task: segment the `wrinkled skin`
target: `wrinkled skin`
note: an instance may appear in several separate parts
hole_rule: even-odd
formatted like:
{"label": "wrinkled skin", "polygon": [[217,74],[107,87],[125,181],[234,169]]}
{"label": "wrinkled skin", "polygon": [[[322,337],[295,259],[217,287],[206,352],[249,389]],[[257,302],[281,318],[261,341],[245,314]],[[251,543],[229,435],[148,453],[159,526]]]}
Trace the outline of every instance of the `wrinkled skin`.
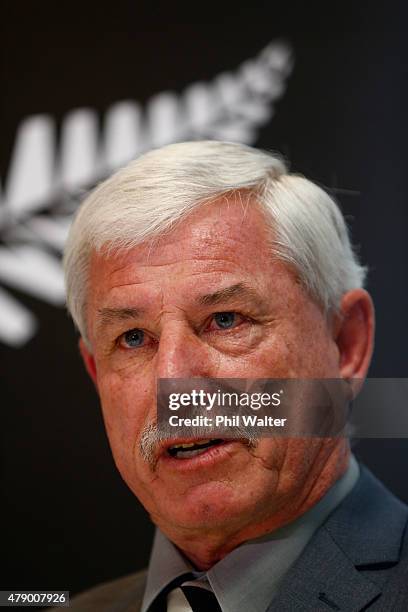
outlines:
{"label": "wrinkled skin", "polygon": [[[154,470],[141,457],[139,448],[140,434],[156,415],[155,391],[157,378],[220,377],[267,378],[364,378],[371,358],[373,339],[373,307],[368,295],[362,288],[345,293],[341,306],[342,316],[327,317],[301,286],[294,272],[287,265],[271,257],[270,241],[262,211],[255,205],[244,211],[240,202],[222,200],[213,205],[204,205],[155,244],[143,244],[119,257],[110,258],[94,253],[91,262],[87,313],[89,345],[79,342],[83,358],[100,396],[105,424],[116,464],[125,481],[166,535],[200,568],[208,568],[242,542],[273,530],[297,517],[317,502],[346,469],[349,456],[348,442],[343,439],[263,438],[253,450],[240,442],[234,442],[219,460],[182,474],[169,468],[159,459]],[[198,297],[242,282],[251,288],[252,293],[228,298],[215,305],[199,305]],[[99,311],[104,308],[134,308],[141,312],[103,322]],[[144,344],[133,348],[126,345],[123,334],[133,328],[144,330]],[[216,312],[236,312],[232,328],[220,329],[213,318]]]}

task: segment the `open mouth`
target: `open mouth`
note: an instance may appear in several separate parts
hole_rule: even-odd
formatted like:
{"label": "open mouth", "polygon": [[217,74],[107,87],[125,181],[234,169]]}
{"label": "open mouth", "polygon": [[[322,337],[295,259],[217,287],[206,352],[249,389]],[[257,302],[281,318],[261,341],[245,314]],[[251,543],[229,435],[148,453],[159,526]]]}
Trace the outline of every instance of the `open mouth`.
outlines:
{"label": "open mouth", "polygon": [[167,449],[167,453],[172,457],[178,459],[187,459],[204,453],[210,448],[221,444],[225,441],[221,439],[205,439],[197,441],[188,443],[175,444],[171,446]]}

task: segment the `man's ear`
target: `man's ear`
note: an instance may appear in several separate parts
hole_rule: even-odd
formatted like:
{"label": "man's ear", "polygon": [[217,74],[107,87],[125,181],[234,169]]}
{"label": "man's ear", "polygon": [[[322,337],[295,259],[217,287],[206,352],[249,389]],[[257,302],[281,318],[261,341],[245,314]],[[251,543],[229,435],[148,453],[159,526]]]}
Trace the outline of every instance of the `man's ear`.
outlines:
{"label": "man's ear", "polygon": [[79,349],[87,371],[93,382],[98,391],[97,378],[97,374],[95,360],[93,355],[88,348],[82,337],[79,340]]}
{"label": "man's ear", "polygon": [[336,341],[339,352],[339,367],[341,377],[345,379],[359,379],[363,380],[366,376],[370,364],[374,343],[374,336],[375,320],[373,303],[369,294],[363,289],[354,289],[344,295],[341,302],[340,313],[336,327]]}

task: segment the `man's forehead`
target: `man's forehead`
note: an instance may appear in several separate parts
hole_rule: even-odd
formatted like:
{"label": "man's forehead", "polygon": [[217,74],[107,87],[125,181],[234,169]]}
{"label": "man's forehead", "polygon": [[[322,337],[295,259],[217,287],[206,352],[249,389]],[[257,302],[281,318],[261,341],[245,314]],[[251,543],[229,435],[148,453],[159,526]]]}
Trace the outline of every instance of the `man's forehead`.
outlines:
{"label": "man's forehead", "polygon": [[103,276],[120,275],[126,267],[152,268],[186,262],[193,267],[195,262],[198,272],[203,262],[211,270],[211,262],[226,261],[246,263],[250,266],[252,262],[258,265],[263,256],[270,259],[270,244],[271,238],[266,226],[264,214],[260,210],[258,205],[244,206],[242,201],[236,200],[230,201],[222,200],[201,207],[176,225],[171,231],[147,240],[131,249],[114,254],[93,253],[91,257],[91,275],[98,275],[99,268],[103,268]]}

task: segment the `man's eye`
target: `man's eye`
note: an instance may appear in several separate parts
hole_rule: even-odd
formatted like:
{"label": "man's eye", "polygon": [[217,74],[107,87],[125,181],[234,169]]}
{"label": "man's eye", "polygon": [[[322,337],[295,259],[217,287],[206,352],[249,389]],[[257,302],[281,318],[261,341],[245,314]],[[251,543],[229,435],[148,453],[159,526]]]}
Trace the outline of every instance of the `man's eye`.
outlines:
{"label": "man's eye", "polygon": [[235,327],[240,321],[242,317],[240,317],[234,312],[222,312],[218,313],[214,313],[213,320],[216,326],[220,329],[229,329]]}
{"label": "man's eye", "polygon": [[145,334],[143,330],[139,329],[133,329],[126,332],[122,335],[120,339],[120,343],[124,346],[128,348],[135,348],[139,347],[143,345],[145,340]]}

